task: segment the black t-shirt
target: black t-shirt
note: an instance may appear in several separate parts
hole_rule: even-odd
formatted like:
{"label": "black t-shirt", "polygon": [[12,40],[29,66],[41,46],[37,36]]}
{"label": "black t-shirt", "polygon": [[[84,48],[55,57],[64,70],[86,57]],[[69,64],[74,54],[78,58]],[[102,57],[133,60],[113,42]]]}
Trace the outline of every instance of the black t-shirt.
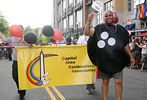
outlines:
{"label": "black t-shirt", "polygon": [[105,73],[110,74],[114,74],[114,73],[122,71],[125,66],[128,65],[129,61],[130,61],[129,58],[128,54],[126,53],[124,48],[129,42],[129,34],[125,28],[120,25],[117,24],[116,26],[108,26],[104,24],[100,24],[95,27],[95,32],[93,36],[89,38],[87,46],[88,52],[89,57],[93,64],[99,67],[99,70]]}
{"label": "black t-shirt", "polygon": [[140,48],[135,42],[133,52],[136,51],[136,52],[140,52]]}

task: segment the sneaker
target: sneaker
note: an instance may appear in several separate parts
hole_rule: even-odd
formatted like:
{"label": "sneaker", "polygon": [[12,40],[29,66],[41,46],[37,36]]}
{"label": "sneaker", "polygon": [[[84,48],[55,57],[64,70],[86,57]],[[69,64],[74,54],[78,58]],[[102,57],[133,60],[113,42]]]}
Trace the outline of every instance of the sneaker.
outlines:
{"label": "sneaker", "polygon": [[87,90],[87,94],[90,95],[92,94],[92,91],[91,90]]}
{"label": "sneaker", "polygon": [[92,89],[95,90],[95,87],[93,83],[92,85]]}
{"label": "sneaker", "polygon": [[18,94],[20,95],[20,100],[24,100],[24,96],[26,95],[26,90],[18,90]]}
{"label": "sneaker", "polygon": [[137,66],[132,66],[132,69],[137,69],[139,67]]}
{"label": "sneaker", "polygon": [[23,95],[25,96],[26,92],[26,90],[18,90],[18,94]]}
{"label": "sneaker", "polygon": [[20,94],[20,100],[24,100],[24,96],[26,96],[24,94]]}
{"label": "sneaker", "polygon": [[143,69],[141,69],[140,72],[143,72]]}

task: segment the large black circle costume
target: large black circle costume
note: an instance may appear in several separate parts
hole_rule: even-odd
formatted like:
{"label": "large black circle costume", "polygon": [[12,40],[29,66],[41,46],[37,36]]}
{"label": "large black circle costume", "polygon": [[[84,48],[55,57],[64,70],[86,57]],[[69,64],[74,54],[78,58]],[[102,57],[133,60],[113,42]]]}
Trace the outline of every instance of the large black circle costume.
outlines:
{"label": "large black circle costume", "polygon": [[103,72],[109,74],[113,74],[122,71],[124,67],[130,63],[129,57],[127,53],[125,51],[125,46],[128,44],[129,40],[129,33],[120,25],[116,25],[114,29],[118,29],[114,31],[116,32],[111,32],[111,30],[104,24],[100,24],[95,27],[95,32],[93,36],[89,38],[87,46],[88,54],[91,61],[94,65],[98,66],[99,70]]}

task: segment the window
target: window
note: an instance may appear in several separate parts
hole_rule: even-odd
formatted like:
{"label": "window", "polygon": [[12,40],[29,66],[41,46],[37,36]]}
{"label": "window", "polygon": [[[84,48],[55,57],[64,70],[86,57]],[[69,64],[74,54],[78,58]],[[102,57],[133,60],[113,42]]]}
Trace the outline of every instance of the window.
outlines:
{"label": "window", "polygon": [[63,12],[65,12],[66,8],[66,0],[63,0]]}
{"label": "window", "polygon": [[[146,0],[133,0],[134,2],[134,6],[137,6],[137,5],[145,3]],[[135,7],[135,8],[136,8],[137,7]]]}
{"label": "window", "polygon": [[128,11],[131,11],[132,5],[131,4],[131,0],[128,0]]}
{"label": "window", "polygon": [[58,5],[58,17],[61,16],[61,9],[62,11],[61,7],[62,7],[60,2]]}
{"label": "window", "polygon": [[140,5],[141,4],[145,2],[145,0],[139,0]]}
{"label": "window", "polygon": [[78,24],[78,27],[81,28],[82,28],[82,16],[83,18],[82,14],[82,10],[78,10],[80,11],[77,11],[77,17],[76,15],[77,21],[76,19],[76,24]]}
{"label": "window", "polygon": [[143,23],[145,22],[141,22],[140,26],[141,24],[141,29],[143,29],[145,24]]}
{"label": "window", "polygon": [[76,3],[78,3],[82,2],[82,0],[76,0]]}
{"label": "window", "polygon": [[63,32],[67,31],[66,30],[66,19],[67,18],[63,19]]}
{"label": "window", "polygon": [[97,16],[97,24],[103,23],[103,11],[102,11],[98,13]]}
{"label": "window", "polygon": [[59,21],[58,24],[58,29],[61,30],[62,30],[62,26],[61,28],[62,24],[61,26],[61,21]]}
{"label": "window", "polygon": [[68,0],[68,5],[72,4],[73,2],[73,0]]}
{"label": "window", "polygon": [[112,10],[112,0],[109,1],[105,3],[104,4],[104,11],[108,10]]}
{"label": "window", "polygon": [[68,25],[69,23],[69,28],[73,28],[73,15],[70,15],[69,18],[69,22]]}

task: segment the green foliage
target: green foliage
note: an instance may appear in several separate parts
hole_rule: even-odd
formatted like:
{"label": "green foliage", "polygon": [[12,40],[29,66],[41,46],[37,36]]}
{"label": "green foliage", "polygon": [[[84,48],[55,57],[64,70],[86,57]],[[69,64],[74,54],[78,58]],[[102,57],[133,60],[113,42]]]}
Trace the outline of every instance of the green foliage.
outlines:
{"label": "green foliage", "polygon": [[39,45],[40,44],[42,43],[42,34],[40,34],[37,41]]}
{"label": "green foliage", "polygon": [[23,30],[23,34],[26,34],[28,32],[34,32],[33,28],[30,27],[32,26],[28,26],[24,28],[26,29]]}
{"label": "green foliage", "polygon": [[0,30],[6,37],[10,36],[9,31],[9,25],[7,21],[4,16],[0,13]]}
{"label": "green foliage", "polygon": [[47,37],[45,36],[41,33],[39,36],[38,41],[37,39],[38,44],[44,43],[42,44],[50,43],[51,37]]}
{"label": "green foliage", "polygon": [[48,43],[52,42],[51,41],[51,37],[46,37],[47,44]]}

